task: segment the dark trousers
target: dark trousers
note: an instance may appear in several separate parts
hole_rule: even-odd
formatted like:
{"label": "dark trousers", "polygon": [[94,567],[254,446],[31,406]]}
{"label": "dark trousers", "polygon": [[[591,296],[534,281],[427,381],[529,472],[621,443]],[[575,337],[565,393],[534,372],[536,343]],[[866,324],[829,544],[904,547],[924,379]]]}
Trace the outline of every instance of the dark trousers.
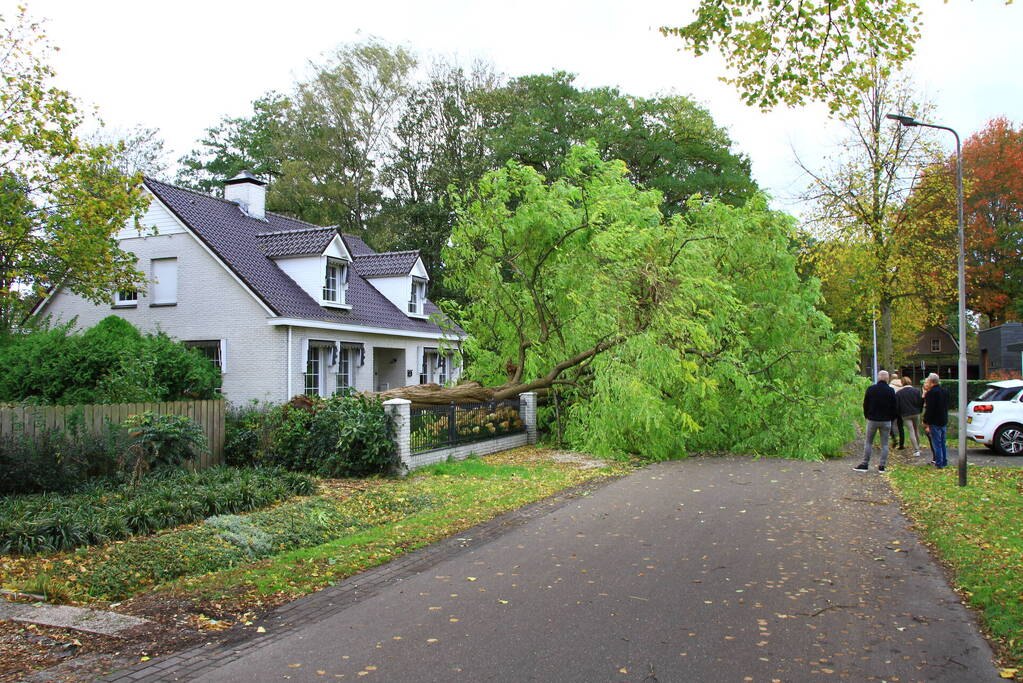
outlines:
{"label": "dark trousers", "polygon": [[[903,419],[901,415],[898,415],[895,421],[892,422],[891,437],[892,444],[894,444],[896,440],[896,436],[898,437],[898,448],[901,449],[904,447],[904,442],[905,436]],[[896,433],[896,429],[899,431]]]}

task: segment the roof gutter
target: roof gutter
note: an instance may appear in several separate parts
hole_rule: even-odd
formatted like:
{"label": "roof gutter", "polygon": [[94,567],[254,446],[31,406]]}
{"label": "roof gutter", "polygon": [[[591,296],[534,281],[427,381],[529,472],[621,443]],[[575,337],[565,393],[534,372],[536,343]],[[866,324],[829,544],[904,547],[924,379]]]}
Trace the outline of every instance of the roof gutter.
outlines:
{"label": "roof gutter", "polygon": [[414,338],[459,341],[465,339],[466,335],[453,332],[423,332],[363,326],[293,318],[276,317],[267,319],[267,324],[273,326],[283,326],[319,329],[352,332],[360,332],[372,334]]}

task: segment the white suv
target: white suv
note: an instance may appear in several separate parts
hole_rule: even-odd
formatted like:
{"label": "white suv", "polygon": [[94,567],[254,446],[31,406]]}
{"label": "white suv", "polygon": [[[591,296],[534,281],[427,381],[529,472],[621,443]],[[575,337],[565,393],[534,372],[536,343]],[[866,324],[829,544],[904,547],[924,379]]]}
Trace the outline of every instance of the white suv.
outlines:
{"label": "white suv", "polygon": [[1023,455],[1023,395],[1023,380],[1006,380],[991,383],[986,391],[976,400],[969,402],[967,409],[967,434],[969,438],[982,443],[1004,455]]}

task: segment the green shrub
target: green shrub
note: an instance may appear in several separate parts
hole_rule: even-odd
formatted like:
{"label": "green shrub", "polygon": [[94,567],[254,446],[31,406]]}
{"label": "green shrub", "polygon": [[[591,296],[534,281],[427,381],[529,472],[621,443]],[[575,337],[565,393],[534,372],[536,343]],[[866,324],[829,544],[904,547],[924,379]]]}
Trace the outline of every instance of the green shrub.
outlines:
{"label": "green shrub", "polygon": [[238,412],[227,432],[225,449],[231,463],[279,466],[293,471],[308,472],[327,477],[357,477],[389,472],[397,464],[393,425],[380,400],[359,395],[347,395],[315,400],[308,410],[287,405]]}
{"label": "green shrub", "polygon": [[118,457],[125,447],[124,432],[110,425],[98,435],[85,434],[71,418],[66,432],[50,429],[38,431],[32,436],[21,432],[4,435],[0,440],[0,495],[51,492],[70,492],[80,488],[92,479],[115,475],[118,465]]}
{"label": "green shrub", "polygon": [[271,469],[240,470],[225,468],[213,468],[202,472],[168,471],[154,473],[143,487],[129,487],[110,481],[99,481],[72,495],[44,494],[25,496],[10,496],[0,500],[0,554],[23,554],[59,551],[121,539],[137,534],[148,534],[215,515],[230,514],[256,509],[295,495],[311,494],[315,487],[311,479],[303,475]]}
{"label": "green shrub", "polygon": [[205,435],[200,425],[190,418],[182,415],[160,415],[147,411],[140,414],[129,416],[120,427],[127,432],[129,441],[124,453],[121,468],[129,472],[133,482],[137,484],[143,474],[153,468],[178,467],[200,455],[207,448]]}
{"label": "green shrub", "polygon": [[111,315],[83,333],[73,332],[72,323],[48,329],[41,329],[28,334],[5,337],[0,348],[0,401],[53,405],[64,405],[214,398],[221,381],[219,370],[197,350],[188,348],[162,333],[144,335],[124,319]]}
{"label": "green shrub", "polygon": [[268,413],[274,410],[272,404],[254,401],[241,407],[229,405],[225,415],[225,429],[224,450],[225,462],[232,466],[251,466],[255,464],[255,456],[265,442],[270,424]]}

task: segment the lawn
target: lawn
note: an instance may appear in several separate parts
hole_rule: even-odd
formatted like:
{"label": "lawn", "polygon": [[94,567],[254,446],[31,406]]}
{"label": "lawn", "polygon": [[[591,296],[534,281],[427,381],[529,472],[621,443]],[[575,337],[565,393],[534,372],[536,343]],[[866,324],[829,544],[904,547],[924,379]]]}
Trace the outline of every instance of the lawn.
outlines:
{"label": "lawn", "polygon": [[955,467],[940,471],[931,467],[893,467],[890,477],[909,514],[918,525],[925,539],[937,552],[953,573],[956,587],[979,612],[984,626],[1010,667],[1023,671],[1023,524],[1023,468],[995,467],[970,467],[968,487],[958,487]]}
{"label": "lawn", "polygon": [[204,602],[229,598],[233,603],[279,603],[297,597],[534,501],[590,479],[625,473],[626,465],[585,469],[574,463],[558,463],[543,449],[523,448],[491,456],[424,468],[403,479],[323,480],[318,494],[293,498],[265,510],[241,515],[223,515],[163,532],[67,552],[27,556],[0,556],[0,583],[5,589],[40,590],[71,603],[122,601],[155,589]]}

